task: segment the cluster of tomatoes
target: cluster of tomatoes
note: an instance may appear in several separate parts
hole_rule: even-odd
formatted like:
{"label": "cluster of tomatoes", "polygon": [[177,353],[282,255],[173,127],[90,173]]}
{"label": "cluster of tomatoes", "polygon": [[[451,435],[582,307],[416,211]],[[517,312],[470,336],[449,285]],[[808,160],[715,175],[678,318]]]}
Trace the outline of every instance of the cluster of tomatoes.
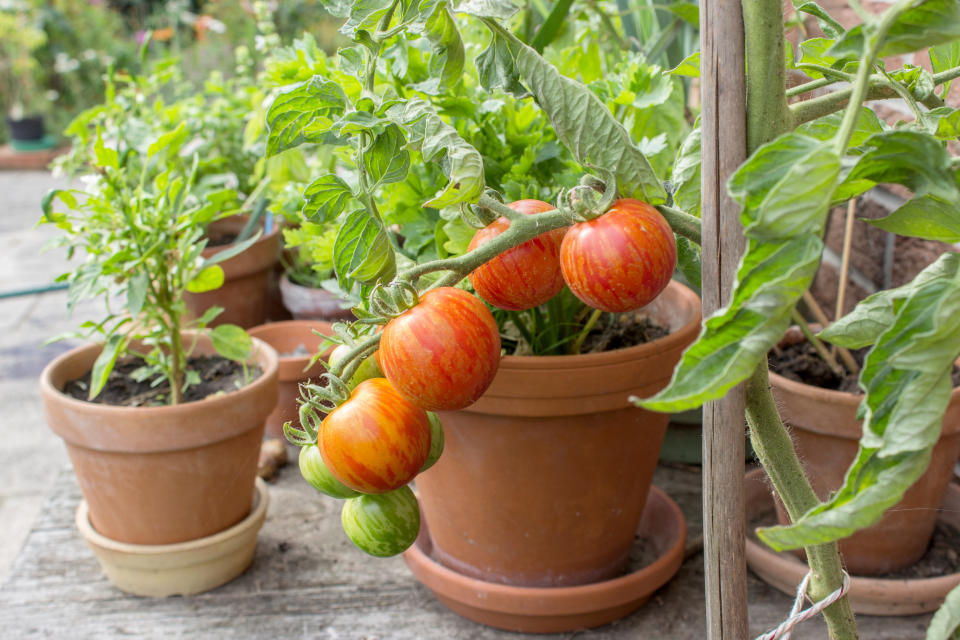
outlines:
{"label": "cluster of tomatoes", "polygon": [[[499,330],[491,312],[481,300],[461,288],[441,287],[424,292],[416,305],[386,323],[376,355],[369,358],[350,381],[351,395],[323,419],[317,443],[301,450],[300,467],[305,478],[319,491],[346,500],[340,517],[346,534],[358,547],[375,556],[390,556],[402,552],[415,541],[421,521],[417,500],[407,484],[438,460],[443,447],[443,429],[433,411],[455,411],[471,405],[485,392],[495,376],[501,355]],[[666,220],[651,206],[638,200],[622,199],[597,218],[543,234],[510,249],[476,269],[468,278],[478,295],[491,304],[507,310],[525,310],[545,303],[566,285],[586,304],[605,311],[620,312],[644,307],[666,287],[677,263],[674,236]],[[476,233],[469,247],[471,251],[505,231],[511,223],[502,217]],[[554,209],[551,205],[533,199],[509,204],[516,211],[530,215]]]}

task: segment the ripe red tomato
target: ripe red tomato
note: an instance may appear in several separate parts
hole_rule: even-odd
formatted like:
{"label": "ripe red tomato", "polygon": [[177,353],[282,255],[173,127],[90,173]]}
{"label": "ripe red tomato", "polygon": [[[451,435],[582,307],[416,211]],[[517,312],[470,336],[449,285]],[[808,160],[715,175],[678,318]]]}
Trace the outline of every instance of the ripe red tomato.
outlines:
{"label": "ripe red tomato", "polygon": [[[543,304],[558,293],[565,285],[560,269],[560,245],[566,232],[565,228],[545,233],[508,250],[476,269],[468,278],[478,294],[489,303],[506,310],[524,310]],[[506,230],[511,225],[507,218],[501,217],[477,232],[469,244],[468,250],[472,250],[491,240]],[[520,200],[507,205],[516,211],[530,215],[552,210],[554,206],[538,200]]]}
{"label": "ripe red tomato", "polygon": [[369,494],[385,493],[405,485],[416,476],[425,462],[430,451],[430,424],[426,412],[399,393],[387,379],[374,378],[362,382],[354,389],[347,401],[329,413],[322,423],[319,438],[321,455],[330,473],[342,483],[353,490]]}
{"label": "ripe red tomato", "polygon": [[488,308],[476,297],[463,290],[452,287],[442,287],[424,292],[417,305],[389,321],[384,329],[379,349],[379,363],[386,376],[398,390],[427,410],[459,410],[473,403],[483,394],[494,378],[500,359],[500,341],[498,327]]}
{"label": "ripe red tomato", "polygon": [[622,312],[637,309],[650,303],[668,284],[676,266],[677,256],[674,236],[668,223],[654,207],[635,199],[616,200],[606,213],[592,220],[573,225],[564,237],[561,247],[561,267],[564,278],[572,292],[581,300],[592,307],[609,312]]}

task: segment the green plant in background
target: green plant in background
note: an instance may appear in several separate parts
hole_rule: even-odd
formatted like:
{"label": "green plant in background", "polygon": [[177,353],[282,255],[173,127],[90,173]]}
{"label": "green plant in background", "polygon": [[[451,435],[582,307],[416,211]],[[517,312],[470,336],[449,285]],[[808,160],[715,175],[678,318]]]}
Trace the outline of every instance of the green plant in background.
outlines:
{"label": "green plant in background", "polygon": [[[56,244],[68,247],[71,258],[78,249],[85,255],[82,264],[59,279],[69,283],[68,308],[85,298],[102,297],[107,305],[106,318],[81,324],[86,336],[102,341],[105,347],[94,364],[89,392],[91,400],[100,393],[119,356],[138,355],[145,364],[132,374],[135,379],[169,383],[168,404],[179,404],[184,390],[199,381],[198,374],[187,366],[196,339],[184,337],[184,330],[202,330],[223,310],[214,306],[197,320],[187,321],[183,292],[202,292],[220,287],[225,277],[218,263],[240,252],[257,238],[239,243],[205,260],[202,256],[205,225],[229,213],[223,204],[235,201],[236,193],[229,189],[198,196],[195,190],[199,163],[196,155],[182,155],[187,138],[177,128],[152,139],[138,138],[135,144],[122,136],[108,141],[98,130],[88,162],[95,170],[86,190],[54,190],[45,197],[43,223],[54,224],[64,232]],[[220,325],[209,332],[215,349],[225,357],[245,363],[252,350],[251,338],[236,325]],[[112,299],[119,295],[124,301],[122,309],[113,308]],[[54,211],[56,200],[66,209]]]}
{"label": "green plant in background", "polygon": [[14,119],[44,113],[48,103],[46,96],[46,70],[39,63],[35,55],[47,41],[46,34],[37,26],[29,13],[22,10],[0,10],[0,90],[0,105]]}

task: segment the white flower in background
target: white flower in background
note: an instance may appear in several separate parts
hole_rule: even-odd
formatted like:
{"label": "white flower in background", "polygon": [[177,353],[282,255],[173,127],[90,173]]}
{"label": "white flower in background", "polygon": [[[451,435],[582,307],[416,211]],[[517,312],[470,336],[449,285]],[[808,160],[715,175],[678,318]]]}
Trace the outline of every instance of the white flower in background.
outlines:
{"label": "white flower in background", "polygon": [[91,61],[97,58],[98,56],[97,52],[92,49],[86,49],[82,54],[84,60]]}
{"label": "white flower in background", "polygon": [[58,91],[52,89],[45,92],[45,96],[46,100],[52,103],[56,101],[60,95]]}
{"label": "white flower in background", "polygon": [[76,70],[80,65],[79,61],[62,52],[56,54],[54,62],[54,71],[61,74],[68,73]]}

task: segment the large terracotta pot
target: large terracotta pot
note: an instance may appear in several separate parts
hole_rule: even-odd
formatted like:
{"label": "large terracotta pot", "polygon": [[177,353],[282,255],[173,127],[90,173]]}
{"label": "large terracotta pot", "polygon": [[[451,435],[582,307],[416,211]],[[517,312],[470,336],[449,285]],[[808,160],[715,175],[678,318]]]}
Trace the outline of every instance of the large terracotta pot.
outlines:
{"label": "large terracotta pot", "polygon": [[[276,438],[283,438],[283,424],[288,421],[292,422],[294,427],[300,428],[299,414],[297,400],[299,396],[299,385],[316,378],[327,370],[321,360],[307,369],[312,357],[316,352],[323,338],[313,333],[313,329],[328,337],[333,334],[332,325],[328,322],[313,320],[291,320],[266,324],[250,329],[249,334],[271,345],[278,352],[278,395],[276,405],[266,420],[266,436]],[[300,346],[305,347],[309,353],[305,355],[284,355],[294,353]],[[325,359],[329,355],[331,348],[324,355]]]}
{"label": "large terracotta pot", "polygon": [[289,278],[288,274],[284,274],[279,281],[279,287],[284,306],[296,320],[327,320],[332,322],[338,320],[353,320],[354,316],[350,308],[343,308],[344,301],[324,289],[303,286],[295,283]]}
{"label": "large terracotta pot", "polygon": [[[233,392],[175,406],[139,407],[108,406],[75,399],[62,393],[65,383],[88,373],[101,350],[101,345],[84,345],[59,356],[44,369],[40,381],[45,416],[51,429],[64,439],[80,487],[89,507],[90,522],[99,533],[118,542],[145,545],[171,544],[201,538],[229,528],[246,517],[250,509],[265,418],[276,404],[277,353],[267,344],[255,339],[252,361],[264,371],[256,380]],[[201,336],[194,353],[214,353],[208,338]]]}
{"label": "large terracotta pot", "polygon": [[[279,262],[280,232],[275,226],[269,233],[265,233],[247,249],[239,254],[219,263],[224,270],[225,280],[223,285],[217,289],[198,294],[185,293],[184,298],[192,315],[199,318],[211,306],[220,306],[225,310],[209,325],[234,324],[247,328],[261,324],[267,319],[270,293],[270,279],[275,266]],[[211,223],[208,234],[239,234],[247,222],[247,216],[231,216]],[[205,248],[201,255],[206,259],[232,246],[223,245]]]}
{"label": "large terracotta pot", "polygon": [[572,356],[534,357],[504,356],[490,389],[473,405],[464,411],[439,414],[446,433],[445,450],[439,462],[416,481],[435,556],[445,565],[462,574],[488,581],[527,586],[568,586],[607,579],[624,569],[644,507],[669,416],[633,407],[628,401],[629,395],[648,396],[666,386],[683,349],[696,338],[701,320],[698,296],[675,281],[647,309],[652,316],[671,330],[670,335],[650,343],[611,352]]}
{"label": "large terracotta pot", "polygon": [[[960,388],[953,391],[944,419],[942,435],[934,449],[928,470],[906,493],[902,501],[888,511],[879,523],[838,542],[846,569],[853,575],[881,575],[915,564],[926,552],[937,520],[939,508],[953,474],[953,467],[960,453]],[[856,418],[857,408],[863,396],[815,387],[790,380],[771,372],[770,377],[772,388],[783,419],[791,428],[792,439],[815,491],[821,500],[843,485],[845,473],[856,456],[863,425]],[[786,525],[790,519],[778,503],[778,520]]]}

